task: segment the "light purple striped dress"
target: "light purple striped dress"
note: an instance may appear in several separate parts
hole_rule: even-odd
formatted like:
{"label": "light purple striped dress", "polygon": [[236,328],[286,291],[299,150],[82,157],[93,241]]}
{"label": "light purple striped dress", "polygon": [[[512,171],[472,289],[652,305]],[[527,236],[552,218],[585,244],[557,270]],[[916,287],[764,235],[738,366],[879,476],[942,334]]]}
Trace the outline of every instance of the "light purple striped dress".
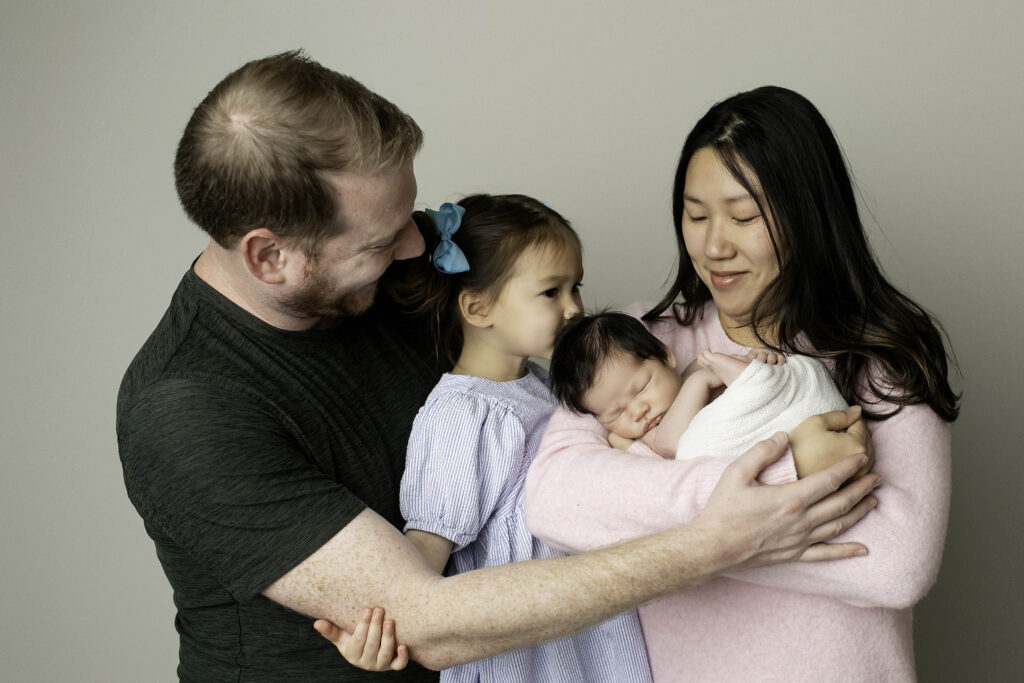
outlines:
{"label": "light purple striped dress", "polygon": [[[547,385],[546,371],[530,362],[525,377],[511,382],[497,382],[469,376],[444,374],[415,419],[408,447],[406,467],[401,486],[401,509],[409,529],[420,529],[452,540],[454,573],[533,559],[558,557],[562,555],[531,536],[524,521],[522,503],[525,476],[555,404]],[[444,670],[440,675],[443,682],[541,683],[546,682],[651,682],[651,677],[639,621],[634,610],[572,636]]]}

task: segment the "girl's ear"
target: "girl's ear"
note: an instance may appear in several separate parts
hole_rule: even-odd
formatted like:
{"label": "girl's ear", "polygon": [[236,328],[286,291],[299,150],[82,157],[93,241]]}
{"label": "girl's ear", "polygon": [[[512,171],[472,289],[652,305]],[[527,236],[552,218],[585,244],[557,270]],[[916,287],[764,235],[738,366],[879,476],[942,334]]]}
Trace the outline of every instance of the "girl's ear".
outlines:
{"label": "girl's ear", "polygon": [[482,293],[463,290],[458,294],[458,306],[461,317],[469,324],[478,328],[488,328],[492,326],[489,316],[489,308],[487,298]]}

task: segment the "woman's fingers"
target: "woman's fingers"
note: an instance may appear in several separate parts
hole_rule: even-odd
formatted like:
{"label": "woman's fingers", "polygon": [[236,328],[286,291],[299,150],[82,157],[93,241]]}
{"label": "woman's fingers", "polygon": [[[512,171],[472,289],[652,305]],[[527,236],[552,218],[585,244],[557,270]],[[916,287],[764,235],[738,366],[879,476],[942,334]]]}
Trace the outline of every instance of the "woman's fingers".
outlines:
{"label": "woman's fingers", "polygon": [[822,421],[826,429],[830,431],[842,431],[847,429],[861,418],[861,408],[858,404],[842,410],[831,411],[818,416]]}

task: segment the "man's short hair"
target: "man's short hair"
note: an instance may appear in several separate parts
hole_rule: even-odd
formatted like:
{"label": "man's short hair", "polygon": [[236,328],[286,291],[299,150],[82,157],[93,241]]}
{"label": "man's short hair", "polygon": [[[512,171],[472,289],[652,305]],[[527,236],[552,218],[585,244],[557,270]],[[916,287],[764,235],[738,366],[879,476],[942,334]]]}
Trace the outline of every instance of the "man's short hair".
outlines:
{"label": "man's short hair", "polygon": [[591,388],[599,368],[613,352],[625,352],[640,361],[654,358],[668,363],[669,352],[666,346],[659,340],[636,318],[621,312],[603,311],[573,319],[566,323],[557,334],[549,368],[549,376],[552,393],[562,406],[579,413],[589,413],[582,403],[584,394]]}
{"label": "man's short hair", "polygon": [[196,108],[181,137],[175,160],[175,180],[179,198],[188,216],[220,245],[230,249],[250,229],[265,227],[314,254],[322,241],[338,232],[336,192],[327,177],[344,172],[375,172],[399,167],[412,160],[422,144],[422,132],[411,117],[352,78],[327,69],[298,50],[249,62],[220,81]]}

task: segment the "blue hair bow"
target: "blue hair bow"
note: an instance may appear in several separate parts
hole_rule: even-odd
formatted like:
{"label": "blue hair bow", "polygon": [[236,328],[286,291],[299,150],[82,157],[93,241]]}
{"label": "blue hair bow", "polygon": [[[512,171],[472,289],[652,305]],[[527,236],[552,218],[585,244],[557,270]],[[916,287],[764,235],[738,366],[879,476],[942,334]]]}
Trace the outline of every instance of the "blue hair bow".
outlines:
{"label": "blue hair bow", "polygon": [[462,250],[452,241],[451,237],[459,228],[466,210],[461,206],[450,203],[443,203],[437,211],[429,209],[425,210],[434,222],[435,229],[440,238],[440,242],[435,249],[432,256],[432,261],[437,270],[445,274],[455,274],[469,271],[470,267]]}

